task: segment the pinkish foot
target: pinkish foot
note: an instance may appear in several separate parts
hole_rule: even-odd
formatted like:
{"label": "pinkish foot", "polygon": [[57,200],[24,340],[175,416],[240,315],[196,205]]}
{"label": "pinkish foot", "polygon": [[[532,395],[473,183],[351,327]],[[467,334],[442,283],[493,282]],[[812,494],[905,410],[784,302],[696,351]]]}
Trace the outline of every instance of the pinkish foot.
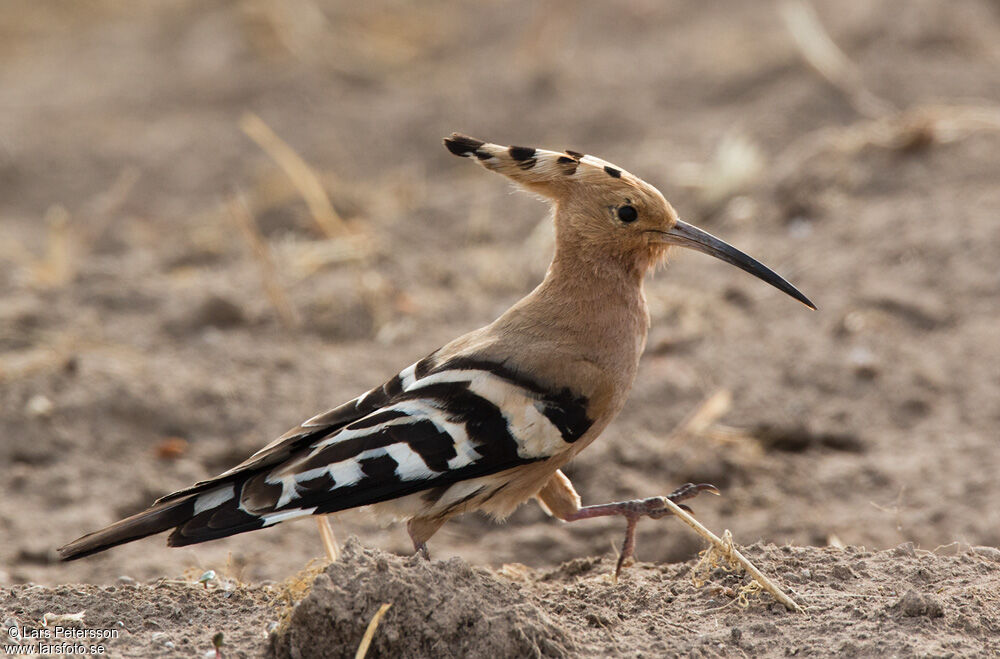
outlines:
{"label": "pinkish foot", "polygon": [[[625,517],[627,523],[625,540],[616,567],[615,574],[616,580],[626,561],[634,556],[636,526],[640,518],[645,516],[655,520],[672,514],[671,510],[665,506],[665,498],[676,504],[694,497],[704,491],[719,495],[719,490],[714,485],[687,483],[665,497],[655,497],[603,504],[583,507],[566,517],[565,521],[569,522],[598,517],[619,515]],[[692,512],[687,506],[681,505],[684,510]]]}

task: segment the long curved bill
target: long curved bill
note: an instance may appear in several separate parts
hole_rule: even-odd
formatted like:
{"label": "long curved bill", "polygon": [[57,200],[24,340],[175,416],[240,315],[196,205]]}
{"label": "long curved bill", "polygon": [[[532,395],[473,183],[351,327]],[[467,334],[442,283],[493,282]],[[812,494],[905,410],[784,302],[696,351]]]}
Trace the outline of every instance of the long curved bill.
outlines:
{"label": "long curved bill", "polygon": [[665,232],[658,232],[663,243],[693,249],[720,259],[745,271],[768,283],[814,310],[815,306],[809,299],[785,279],[763,264],[736,248],[708,233],[688,223],[678,220],[675,226]]}

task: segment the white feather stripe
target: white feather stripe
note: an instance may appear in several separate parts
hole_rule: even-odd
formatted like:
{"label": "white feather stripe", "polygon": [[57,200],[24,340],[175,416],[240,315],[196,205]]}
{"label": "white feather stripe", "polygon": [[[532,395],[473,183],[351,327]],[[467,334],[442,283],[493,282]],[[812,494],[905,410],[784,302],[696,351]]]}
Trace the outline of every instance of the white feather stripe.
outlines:
{"label": "white feather stripe", "polygon": [[405,390],[414,382],[415,378],[416,363],[415,362],[399,373],[402,387]]}
{"label": "white feather stripe", "polygon": [[[335,463],[330,464],[325,470],[334,481],[337,488],[353,485],[365,478],[359,462],[360,455],[355,458]],[[367,451],[364,453],[371,453],[371,451]]]}
{"label": "white feather stripe", "polygon": [[291,519],[308,516],[314,513],[317,507],[311,507],[313,508],[296,509],[266,514],[261,517],[263,521],[263,526],[266,527]]}
{"label": "white feather stripe", "polygon": [[563,450],[568,446],[558,428],[540,411],[538,398],[522,388],[483,371],[481,376],[474,377],[469,386],[470,391],[496,405],[507,421],[508,430],[518,443],[518,456],[529,459],[548,457]]}
{"label": "white feather stripe", "polygon": [[[348,439],[367,436],[376,433],[379,429],[395,425],[404,425],[412,423],[427,407],[426,403],[421,404],[421,401],[404,401],[399,403],[384,407],[370,414],[381,414],[387,412],[400,412],[407,416],[402,416],[384,421],[377,425],[354,429],[346,428],[341,429],[315,443],[311,452],[300,460],[293,462],[287,463],[287,467],[294,470],[295,464],[303,462],[312,457],[324,448]],[[363,420],[368,417],[363,417],[357,421]]]}
{"label": "white feather stripe", "polygon": [[[429,479],[440,474],[430,469],[424,461],[407,443],[396,443],[384,447],[382,451],[396,461],[398,465],[395,471],[400,480],[407,481]],[[364,459],[360,455],[358,459]]]}
{"label": "white feather stripe", "polygon": [[205,511],[215,508],[235,497],[235,487],[231,483],[229,486],[223,487],[198,496],[195,500],[194,509],[194,517]]}

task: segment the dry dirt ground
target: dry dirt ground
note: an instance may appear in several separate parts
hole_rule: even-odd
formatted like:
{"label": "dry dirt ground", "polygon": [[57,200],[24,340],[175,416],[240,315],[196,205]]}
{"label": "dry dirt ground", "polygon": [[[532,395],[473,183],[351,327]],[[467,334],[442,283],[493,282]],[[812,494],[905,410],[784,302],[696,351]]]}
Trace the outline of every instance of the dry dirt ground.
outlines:
{"label": "dry dirt ground", "polygon": [[[357,395],[454,336],[488,322],[540,280],[552,246],[543,205],[441,148],[439,139],[454,129],[497,142],[582,150],[599,155],[658,185],[686,219],[718,234],[784,273],[821,307],[815,314],[730,267],[697,254],[680,254],[647,285],[653,328],[633,394],[621,417],[568,470],[587,503],[663,493],[686,481],[713,481],[724,497],[693,502],[700,520],[757,547],[751,552],[815,610],[799,619],[758,602],[745,610],[685,580],[700,541],[671,520],[640,523],[638,557],[646,563],[615,587],[606,581],[621,522],[555,523],[529,503],[502,526],[474,516],[450,523],[430,543],[435,559],[461,558],[472,565],[528,564],[514,576],[448,562],[420,565],[358,550],[301,606],[273,648],[298,651],[312,611],[339,611],[328,637],[350,650],[382,597],[410,597],[407,584],[443,584],[469,610],[524,611],[521,623],[504,617],[493,654],[774,653],[986,654],[998,624],[995,597],[1000,564],[979,553],[878,552],[854,548],[1000,545],[1000,260],[1000,9],[988,1],[816,1],[816,18],[849,60],[826,57],[803,5],[717,2],[372,3],[221,1],[43,3],[9,0],[0,16],[0,590],[3,617],[34,626],[44,614],[85,612],[87,626],[123,622],[130,634],[119,650],[140,656],[168,650],[153,629],[188,639],[180,654],[211,649],[211,632],[223,631],[230,652],[263,653],[267,626],[287,609],[284,581],[322,551],[310,520],[182,550],[168,550],[158,537],[67,565],[56,562],[54,547],[144,507],[156,497],[224,470],[301,420]],[[306,201],[279,161],[246,134],[252,112],[308,163],[332,201],[332,213]],[[435,633],[462,654],[454,629],[400,627],[413,613],[398,599],[373,647],[385,654],[418,653]],[[405,531],[346,516],[336,528],[388,553],[408,553]],[[221,576],[207,590],[189,579],[210,568]],[[393,578],[365,582],[372,560]]]}
{"label": "dry dirt ground", "polygon": [[85,611],[82,621],[52,621],[48,627],[118,631],[112,639],[92,641],[114,656],[214,657],[213,640],[221,633],[223,656],[314,657],[353,657],[372,618],[383,604],[391,604],[375,628],[368,656],[405,658],[442,657],[533,657],[612,656],[644,657],[801,656],[996,656],[1000,651],[1000,550],[951,546],[936,553],[916,549],[909,543],[887,551],[754,544],[745,551],[764,571],[780,574],[787,587],[806,607],[806,613],[791,613],[765,596],[737,597],[747,580],[722,569],[700,574],[691,563],[637,564],[615,582],[611,577],[614,561],[608,557],[578,558],[554,568],[536,569],[513,563],[495,569],[473,566],[459,558],[431,562],[364,547],[352,538],[339,562],[279,584],[246,585],[219,577],[206,587],[190,581],[47,587],[22,584],[0,594],[0,604],[17,622],[23,645],[46,642],[31,639],[38,621],[54,610]]}

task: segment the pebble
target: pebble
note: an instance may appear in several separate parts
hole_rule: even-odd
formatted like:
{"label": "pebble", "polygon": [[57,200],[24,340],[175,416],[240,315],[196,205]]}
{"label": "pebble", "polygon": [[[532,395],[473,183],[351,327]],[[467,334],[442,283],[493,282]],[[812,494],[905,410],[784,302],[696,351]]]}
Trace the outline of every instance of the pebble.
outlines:
{"label": "pebble", "polygon": [[926,616],[932,618],[940,617],[944,615],[941,603],[931,596],[919,594],[916,590],[911,589],[905,593],[895,605],[904,615],[909,617]]}
{"label": "pebble", "polygon": [[26,413],[32,417],[46,417],[51,415],[55,406],[49,398],[41,394],[36,394],[29,399],[25,407]]}

